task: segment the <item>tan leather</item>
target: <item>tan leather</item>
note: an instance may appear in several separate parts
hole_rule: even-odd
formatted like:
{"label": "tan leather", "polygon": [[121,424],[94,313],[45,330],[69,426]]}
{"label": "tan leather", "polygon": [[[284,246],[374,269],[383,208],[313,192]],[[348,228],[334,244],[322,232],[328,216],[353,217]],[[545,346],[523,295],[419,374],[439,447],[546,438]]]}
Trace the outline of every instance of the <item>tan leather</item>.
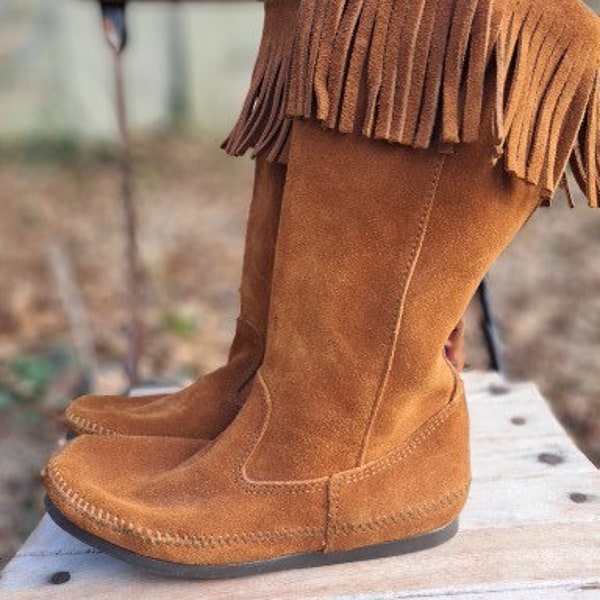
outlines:
{"label": "tan leather", "polygon": [[270,295],[272,268],[286,169],[284,165],[270,163],[261,158],[256,160],[254,189],[248,222],[241,288],[241,308],[235,336],[230,350],[228,363],[220,369],[201,378],[183,390],[172,395],[132,398],[113,396],[85,396],[72,402],[66,411],[65,420],[69,429],[78,434],[85,433],[147,435],[185,437],[210,440],[217,436],[235,417],[249,389],[250,384],[263,358]]}
{"label": "tan leather", "polygon": [[128,463],[129,477],[112,480],[109,467],[95,436],[83,436],[50,462],[45,480],[50,499],[67,518],[104,539],[142,555],[188,564],[215,564],[250,561],[299,552],[342,550],[401,538],[437,529],[456,518],[465,501],[469,483],[468,428],[462,383],[442,352],[445,342],[486,270],[538,204],[539,190],[506,174],[501,164],[492,167],[484,145],[459,146],[454,154],[442,154],[436,149],[418,151],[325,131],[312,122],[297,122],[294,127],[275,266],[266,354],[247,402],[233,423],[212,445],[173,468],[157,468],[155,474],[138,478],[135,462]]}

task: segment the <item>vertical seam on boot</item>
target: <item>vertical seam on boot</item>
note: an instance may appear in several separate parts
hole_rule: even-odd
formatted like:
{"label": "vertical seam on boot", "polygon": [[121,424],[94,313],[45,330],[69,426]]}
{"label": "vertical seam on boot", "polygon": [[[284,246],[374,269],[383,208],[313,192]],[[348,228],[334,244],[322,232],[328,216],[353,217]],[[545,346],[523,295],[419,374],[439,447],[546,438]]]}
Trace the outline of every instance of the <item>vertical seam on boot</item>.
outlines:
{"label": "vertical seam on boot", "polygon": [[273,404],[269,387],[264,374],[259,370],[256,376],[257,382],[261,389],[261,402],[264,413],[259,424],[255,427],[248,444],[248,450],[244,452],[238,464],[239,476],[236,476],[236,482],[247,492],[255,494],[298,493],[319,493],[323,491],[328,494],[327,487],[330,477],[321,477],[316,479],[296,481],[276,480],[260,480],[252,479],[248,473],[249,465],[255,452],[260,445],[268,428],[272,414]]}
{"label": "vertical seam on boot", "polygon": [[420,221],[418,232],[414,241],[412,250],[403,273],[400,285],[402,291],[398,301],[396,316],[389,353],[384,366],[384,371],[381,378],[376,397],[373,403],[361,445],[357,462],[357,466],[363,465],[366,457],[369,439],[383,398],[385,394],[396,352],[396,348],[403,319],[406,299],[410,285],[422,248],[434,202],[436,197],[438,188],[447,155],[442,154],[438,158],[434,168],[431,185]]}
{"label": "vertical seam on boot", "polygon": [[324,545],[323,551],[327,552],[331,550],[332,545],[336,531],[336,522],[338,518],[340,495],[340,484],[331,476],[328,482],[327,493],[326,521]]}
{"label": "vertical seam on boot", "polygon": [[262,373],[258,372],[256,376],[257,384],[260,388],[262,413],[260,421],[253,431],[249,445],[249,450],[245,452],[239,465],[241,477],[240,481],[242,484],[255,485],[259,482],[252,479],[248,474],[249,464],[255,452],[259,446],[268,428],[272,413],[272,401],[269,387]]}

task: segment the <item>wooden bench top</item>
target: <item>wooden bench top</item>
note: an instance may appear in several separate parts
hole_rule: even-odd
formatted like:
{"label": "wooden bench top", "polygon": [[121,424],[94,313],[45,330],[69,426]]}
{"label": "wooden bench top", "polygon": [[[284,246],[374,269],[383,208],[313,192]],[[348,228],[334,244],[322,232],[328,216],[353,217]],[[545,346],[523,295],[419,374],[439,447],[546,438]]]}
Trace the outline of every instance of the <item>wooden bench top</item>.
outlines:
{"label": "wooden bench top", "polygon": [[511,384],[492,373],[470,373],[465,376],[472,424],[473,482],[470,497],[461,519],[461,532],[450,542],[435,549],[407,556],[307,570],[290,571],[242,579],[200,582],[163,579],[132,567],[93,550],[60,531],[46,515],[27,542],[0,574],[0,598],[15,600],[138,598],[142,600],[235,599],[388,599],[403,598],[467,600],[522,600],[600,599],[600,475],[564,432],[533,383]]}

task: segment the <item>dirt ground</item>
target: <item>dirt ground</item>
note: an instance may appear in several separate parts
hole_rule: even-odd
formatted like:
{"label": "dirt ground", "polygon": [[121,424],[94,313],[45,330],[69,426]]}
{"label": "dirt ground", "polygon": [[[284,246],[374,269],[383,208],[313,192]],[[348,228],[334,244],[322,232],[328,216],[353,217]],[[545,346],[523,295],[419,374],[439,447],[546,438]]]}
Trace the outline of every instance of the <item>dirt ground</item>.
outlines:
{"label": "dirt ground", "polygon": [[[111,153],[101,149],[85,150],[57,144],[46,147],[0,147],[0,456],[0,557],[12,554],[37,521],[41,510],[40,468],[61,437],[60,414],[68,400],[91,387],[103,393],[120,392],[127,386],[121,366],[126,349],[126,292],[117,177]],[[246,213],[252,179],[251,161],[228,159],[199,140],[159,136],[136,143],[137,195],[145,281],[142,310],[146,333],[141,371],[145,380],[182,382],[218,366],[224,358],[234,325]],[[554,208],[540,210],[493,269],[489,279],[510,377],[537,381],[556,413],[587,454],[600,466],[600,260],[600,214],[587,209],[582,198],[577,208],[569,211],[559,200]],[[479,314],[475,307],[469,311],[468,358],[471,368],[487,368],[487,359],[479,332]],[[83,370],[72,340],[82,347],[81,308],[90,320],[93,378]]]}

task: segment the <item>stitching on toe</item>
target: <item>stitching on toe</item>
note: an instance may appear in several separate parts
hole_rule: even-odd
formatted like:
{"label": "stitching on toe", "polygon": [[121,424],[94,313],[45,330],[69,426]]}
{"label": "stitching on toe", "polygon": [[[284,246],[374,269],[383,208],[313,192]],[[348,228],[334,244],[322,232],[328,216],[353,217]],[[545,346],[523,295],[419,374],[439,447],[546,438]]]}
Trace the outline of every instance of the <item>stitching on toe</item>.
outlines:
{"label": "stitching on toe", "polygon": [[164,532],[149,529],[127,520],[104,509],[97,507],[73,490],[62,476],[55,465],[49,465],[47,473],[48,477],[54,485],[54,489],[60,494],[65,502],[76,512],[94,523],[121,535],[131,535],[146,543],[157,545],[177,546],[181,545],[212,549],[254,543],[274,543],[293,538],[320,538],[324,535],[321,527],[306,527],[268,531],[229,533],[217,536],[208,534],[203,534]]}
{"label": "stitching on toe", "polygon": [[68,420],[84,433],[91,433],[107,435],[119,435],[118,431],[105,427],[98,423],[75,414],[71,411],[68,408],[65,414]]}

